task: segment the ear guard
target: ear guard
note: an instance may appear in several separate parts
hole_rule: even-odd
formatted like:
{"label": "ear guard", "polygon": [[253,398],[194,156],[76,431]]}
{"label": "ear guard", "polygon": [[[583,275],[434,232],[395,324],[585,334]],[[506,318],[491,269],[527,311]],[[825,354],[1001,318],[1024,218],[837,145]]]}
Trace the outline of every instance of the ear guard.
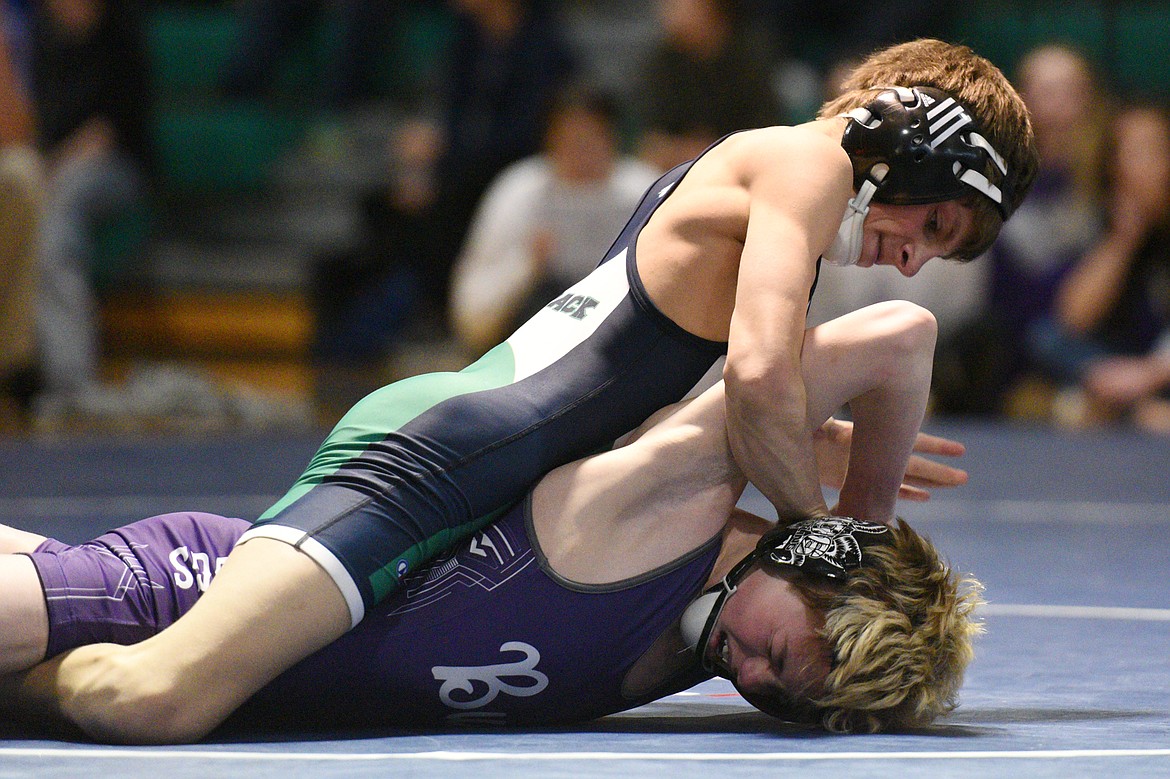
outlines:
{"label": "ear guard", "polygon": [[853,162],[855,189],[859,191],[865,182],[873,179],[872,171],[879,163],[889,167],[872,198],[877,202],[899,205],[911,205],[952,200],[974,190],[991,199],[1005,221],[1012,214],[1016,182],[1004,159],[981,133],[970,111],[947,93],[931,87],[892,87],[882,92],[868,106],[851,111],[841,143]]}
{"label": "ear guard", "polygon": [[757,563],[779,569],[790,568],[802,571],[809,575],[834,580],[843,580],[851,570],[863,564],[865,549],[876,544],[889,544],[890,530],[886,525],[865,522],[846,517],[819,517],[772,528],[760,538],[755,549],[735,565],[721,581],[690,604],[681,617],[680,628],[687,645],[698,654],[705,670],[714,673],[705,650],[715,625],[727,600]]}

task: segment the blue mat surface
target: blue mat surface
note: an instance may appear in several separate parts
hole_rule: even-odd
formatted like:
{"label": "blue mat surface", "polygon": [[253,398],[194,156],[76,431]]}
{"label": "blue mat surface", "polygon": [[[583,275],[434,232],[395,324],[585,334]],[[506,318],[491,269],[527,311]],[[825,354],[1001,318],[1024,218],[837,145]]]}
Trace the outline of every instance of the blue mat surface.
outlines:
{"label": "blue mat surface", "polygon": [[[975,574],[986,586],[986,627],[956,713],[925,732],[841,737],[787,728],[752,710],[720,679],[636,710],[575,728],[528,731],[250,733],[220,732],[201,744],[179,748],[114,748],[0,730],[0,777],[60,777],[99,773],[128,777],[449,776],[749,776],[788,771],[807,777],[854,775],[870,777],[1007,776],[1170,776],[1170,441],[1120,433],[1069,435],[1043,429],[940,422],[933,430],[966,441],[972,483],[923,505],[902,506],[909,522],[932,537],[957,569]],[[77,541],[120,523],[163,511],[196,508],[248,517],[264,509],[298,473],[317,443],[315,436],[289,439],[0,441],[0,521]],[[744,506],[765,513],[761,496],[749,492]]]}

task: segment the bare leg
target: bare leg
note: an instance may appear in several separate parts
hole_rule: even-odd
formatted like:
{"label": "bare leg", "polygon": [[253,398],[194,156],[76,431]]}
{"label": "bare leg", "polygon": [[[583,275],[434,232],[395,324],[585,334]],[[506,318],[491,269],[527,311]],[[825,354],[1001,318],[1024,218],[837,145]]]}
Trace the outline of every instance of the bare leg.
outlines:
{"label": "bare leg", "polygon": [[211,730],[254,693],[288,667],[342,635],[351,626],[348,605],[330,577],[308,557],[285,543],[259,538],[238,546],[206,592],[187,615],[159,634],[131,647],[101,644],[78,648],[10,682],[11,692],[26,709],[54,700],[57,714],[99,740],[138,743],[170,743],[196,740]]}
{"label": "bare leg", "polygon": [[0,554],[0,673],[7,673],[28,667],[44,659],[48,638],[48,620],[43,589],[38,575],[31,560],[23,554]]}
{"label": "bare leg", "polygon": [[33,551],[46,540],[45,536],[40,535],[4,525],[0,525],[0,554],[28,553]]}
{"label": "bare leg", "polygon": [[48,636],[48,621],[44,596],[39,577],[30,559],[21,553],[32,552],[47,539],[43,536],[0,524],[0,674],[28,667],[44,659]]}

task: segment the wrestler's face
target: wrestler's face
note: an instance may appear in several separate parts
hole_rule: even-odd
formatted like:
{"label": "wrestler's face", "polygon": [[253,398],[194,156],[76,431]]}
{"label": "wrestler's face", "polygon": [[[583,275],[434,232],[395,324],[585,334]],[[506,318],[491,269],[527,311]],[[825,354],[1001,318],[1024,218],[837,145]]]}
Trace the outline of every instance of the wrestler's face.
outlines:
{"label": "wrestler's face", "polygon": [[807,721],[811,712],[808,701],[821,696],[831,665],[831,651],[820,633],[824,623],[824,616],[808,607],[788,580],[778,573],[757,567],[728,599],[713,630],[706,650],[712,666],[720,676],[730,679],[748,702],[765,712],[789,721]]}
{"label": "wrestler's face", "polygon": [[974,214],[971,208],[953,200],[943,202],[909,206],[872,203],[864,224],[861,256],[857,264],[860,268],[886,264],[895,267],[906,277],[914,276],[931,258],[953,256],[974,227]]}

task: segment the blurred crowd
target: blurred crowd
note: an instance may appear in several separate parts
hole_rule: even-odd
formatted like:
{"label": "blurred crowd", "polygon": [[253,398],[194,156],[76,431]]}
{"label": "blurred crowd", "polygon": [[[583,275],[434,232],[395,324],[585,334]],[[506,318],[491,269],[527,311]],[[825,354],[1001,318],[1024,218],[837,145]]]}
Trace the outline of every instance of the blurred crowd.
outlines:
{"label": "blurred crowd", "polygon": [[[151,86],[146,25],[151,9],[162,5],[213,6],[238,14],[240,35],[217,80],[221,100],[263,100],[272,92],[282,63],[327,16],[338,41],[304,107],[334,130],[355,107],[387,107],[383,175],[354,195],[357,219],[352,242],[313,257],[305,283],[315,322],[310,355],[326,417],[393,376],[392,356],[407,342],[465,363],[477,357],[599,260],[642,194],[659,174],[734,130],[808,120],[857,57],[881,45],[920,36],[948,37],[960,8],[917,0],[815,4],[775,0],[544,1],[540,0],[154,0],[4,0],[0,64],[0,417],[26,424],[41,414],[101,410],[125,389],[103,376],[100,311],[105,280],[96,277],[95,261],[107,224],[156,203],[160,190],[151,132]],[[1004,66],[1030,107],[1044,165],[1036,185],[988,255],[970,264],[935,262],[909,281],[893,271],[825,268],[809,316],[814,323],[882,299],[905,298],[929,307],[940,318],[935,413],[1022,418],[1078,427],[1118,423],[1170,435],[1170,188],[1170,113],[1150,95],[1121,93],[1086,53],[1053,41]],[[423,13],[447,30],[426,74],[386,87],[387,42],[410,39],[403,27]],[[641,31],[618,63],[606,33],[619,29]]]}

